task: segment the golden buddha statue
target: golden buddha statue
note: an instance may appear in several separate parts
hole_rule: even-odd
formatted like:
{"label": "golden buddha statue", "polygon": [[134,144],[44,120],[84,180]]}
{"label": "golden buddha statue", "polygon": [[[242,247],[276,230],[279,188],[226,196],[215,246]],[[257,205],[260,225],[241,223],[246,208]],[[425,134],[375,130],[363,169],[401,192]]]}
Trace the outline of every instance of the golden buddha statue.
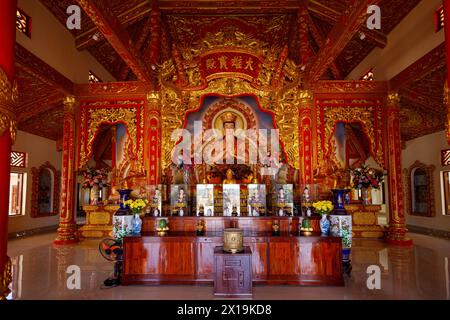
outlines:
{"label": "golden buddha statue", "polygon": [[234,178],[234,174],[232,170],[230,169],[229,168],[226,172],[226,179],[223,180],[223,184],[236,184],[236,180]]}
{"label": "golden buddha statue", "polygon": [[223,122],[223,129],[226,130],[228,129],[233,130],[236,128],[236,124],[237,117],[234,113],[230,112],[226,112],[221,118],[221,119]]}

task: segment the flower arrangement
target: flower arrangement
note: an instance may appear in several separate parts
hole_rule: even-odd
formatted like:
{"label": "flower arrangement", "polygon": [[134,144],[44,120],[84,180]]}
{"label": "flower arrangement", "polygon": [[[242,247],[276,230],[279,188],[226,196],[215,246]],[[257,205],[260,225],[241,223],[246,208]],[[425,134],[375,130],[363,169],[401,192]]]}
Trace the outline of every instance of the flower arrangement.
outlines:
{"label": "flower arrangement", "polygon": [[133,214],[140,214],[143,208],[147,206],[148,202],[146,199],[142,199],[132,200],[131,199],[124,202],[124,204],[130,208],[132,210]]}
{"label": "flower arrangement", "polygon": [[108,175],[109,171],[106,169],[98,169],[88,168],[83,172],[83,176],[84,180],[82,183],[82,187],[84,188],[88,188],[92,187],[97,186],[101,188],[109,186],[108,179]]}
{"label": "flower arrangement", "polygon": [[353,189],[359,189],[372,187],[376,189],[379,189],[382,182],[384,178],[384,174],[382,171],[371,168],[367,166],[363,166],[363,167],[351,170],[351,174],[353,178]]}
{"label": "flower arrangement", "polygon": [[317,201],[319,202],[315,202],[311,205],[314,207],[315,211],[321,215],[328,215],[334,208],[334,207],[331,201]]}

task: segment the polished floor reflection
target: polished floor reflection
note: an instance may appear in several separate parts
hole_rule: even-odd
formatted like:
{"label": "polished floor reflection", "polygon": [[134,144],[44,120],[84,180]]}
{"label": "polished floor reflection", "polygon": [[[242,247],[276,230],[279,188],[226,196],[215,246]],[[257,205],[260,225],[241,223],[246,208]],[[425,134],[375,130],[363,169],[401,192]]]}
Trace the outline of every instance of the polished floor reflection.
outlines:
{"label": "polished floor reflection", "polygon": [[[352,272],[350,277],[346,277],[346,287],[328,287],[258,286],[254,288],[254,299],[432,299],[443,299],[450,300],[450,241],[417,234],[410,234],[415,244],[412,248],[393,247],[377,240],[355,240],[352,252]],[[121,286],[113,288],[104,288],[103,281],[112,274],[113,263],[103,259],[98,252],[98,241],[91,240],[82,242],[77,245],[57,248],[51,245],[56,234],[46,234],[10,241],[8,253],[13,263],[13,281],[9,299],[174,299],[179,300],[214,299],[212,286]],[[67,286],[67,268],[72,265],[80,266],[81,273],[81,290],[69,290]],[[381,273],[381,290],[371,290],[367,288],[367,268],[372,265],[380,266]]]}

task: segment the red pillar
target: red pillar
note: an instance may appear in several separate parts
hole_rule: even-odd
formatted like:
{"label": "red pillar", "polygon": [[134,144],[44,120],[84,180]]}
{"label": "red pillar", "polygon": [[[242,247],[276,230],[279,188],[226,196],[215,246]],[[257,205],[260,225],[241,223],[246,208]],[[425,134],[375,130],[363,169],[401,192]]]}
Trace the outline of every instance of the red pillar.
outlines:
{"label": "red pillar", "polygon": [[313,146],[312,142],[313,138],[313,114],[312,116],[313,108],[313,100],[312,91],[304,91],[300,92],[299,129],[299,137],[300,167],[301,170],[300,181],[301,184],[313,184],[313,152],[312,154]]}
{"label": "red pillar", "polygon": [[412,245],[412,240],[405,237],[407,232],[405,221],[404,189],[402,173],[401,152],[402,150],[400,132],[400,109],[398,93],[392,93],[388,95],[387,108],[387,137],[388,159],[388,178],[389,200],[389,224],[387,240],[389,243],[397,245]]}
{"label": "red pillar", "polygon": [[17,87],[14,81],[15,71],[14,65],[15,51],[15,28],[16,20],[17,0],[2,0],[0,3],[0,299],[2,299],[9,293],[8,286],[11,281],[11,267],[10,260],[7,255],[7,242],[9,199],[10,165],[10,160],[11,146],[15,137],[16,131],[16,126],[15,117],[13,112],[15,104],[17,100]]}
{"label": "red pillar", "polygon": [[60,220],[57,237],[53,243],[57,245],[63,245],[76,243],[79,241],[77,229],[75,221],[74,205],[75,185],[76,181],[75,176],[75,143],[76,139],[75,104],[75,98],[72,96],[67,96],[64,101],[63,149],[62,154],[61,194],[60,211]]}
{"label": "red pillar", "polygon": [[[450,72],[448,71],[450,68],[450,23],[444,23],[446,50],[447,79],[445,89],[445,101],[447,109],[447,140],[450,145],[450,104],[449,89],[448,85],[450,84]],[[450,0],[443,0],[444,14],[444,19],[448,21],[450,20]]]}

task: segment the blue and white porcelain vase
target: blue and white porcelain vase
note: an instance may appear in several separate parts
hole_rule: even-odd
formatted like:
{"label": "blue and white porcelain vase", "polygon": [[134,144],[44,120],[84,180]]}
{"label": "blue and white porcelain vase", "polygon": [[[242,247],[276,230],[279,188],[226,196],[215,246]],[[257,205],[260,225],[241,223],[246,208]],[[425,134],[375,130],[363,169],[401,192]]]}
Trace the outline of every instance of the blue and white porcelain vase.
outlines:
{"label": "blue and white porcelain vase", "polygon": [[321,219],[320,222],[320,226],[321,232],[323,236],[328,236],[330,228],[330,221],[328,220],[328,216],[325,214],[323,214]]}
{"label": "blue and white porcelain vase", "polygon": [[139,214],[136,213],[134,216],[132,223],[132,233],[135,234],[140,234],[142,226],[142,220],[139,215]]}

